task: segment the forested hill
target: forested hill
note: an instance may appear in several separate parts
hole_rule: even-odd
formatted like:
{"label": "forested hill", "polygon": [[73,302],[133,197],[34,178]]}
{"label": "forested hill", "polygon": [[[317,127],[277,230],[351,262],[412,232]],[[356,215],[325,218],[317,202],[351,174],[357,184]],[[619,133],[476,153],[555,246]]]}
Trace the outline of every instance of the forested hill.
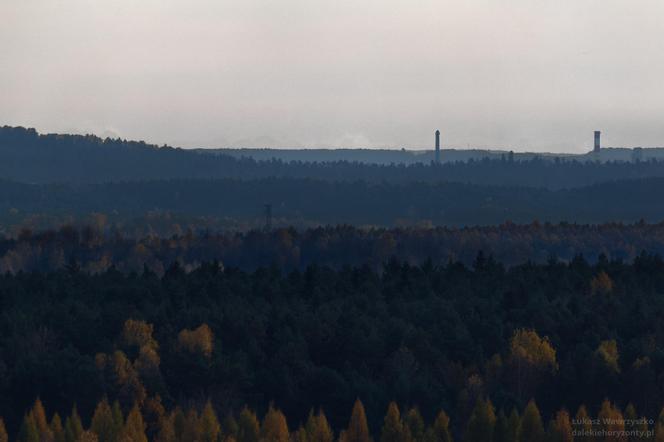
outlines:
{"label": "forested hill", "polygon": [[592,263],[614,260],[633,262],[647,252],[664,256],[664,223],[654,224],[639,223],[628,225],[614,224],[592,225],[561,224],[553,225],[534,223],[526,225],[508,224],[497,226],[455,229],[433,228],[360,229],[352,226],[338,226],[299,230],[288,228],[242,232],[210,233],[200,224],[188,225],[167,217],[143,219],[132,225],[119,225],[112,223],[104,216],[96,214],[81,228],[66,224],[58,229],[39,231],[24,229],[11,237],[0,237],[0,274],[41,271],[58,271],[72,264],[83,271],[98,273],[113,268],[123,273],[141,272],[146,268],[160,276],[175,262],[188,271],[198,268],[202,262],[218,262],[225,267],[251,271],[276,265],[286,271],[303,270],[309,266],[320,266],[338,269],[350,266],[363,266],[376,270],[383,269],[386,263],[395,259],[414,265],[444,265],[453,260],[468,266],[477,266],[483,261],[497,261],[508,267],[527,262],[543,264],[554,258],[567,263],[582,257]]}
{"label": "forested hill", "polygon": [[159,147],[142,142],[74,135],[40,135],[33,129],[2,127],[0,131],[0,178],[29,183],[49,183],[56,182],[93,183],[119,181],[173,179],[232,178],[246,180],[270,177],[309,178],[332,181],[357,181],[405,183],[415,181],[437,182],[444,181],[491,185],[544,187],[553,189],[577,187],[619,179],[637,179],[649,177],[664,177],[664,162],[655,160],[635,162],[609,162],[601,163],[557,158],[549,156],[521,161],[507,153],[482,160],[448,163],[432,167],[429,160],[411,164],[372,164],[344,161],[318,162],[282,161],[278,160],[262,161],[246,158],[237,158],[214,151],[177,149],[165,146]]}
{"label": "forested hill", "polygon": [[141,216],[150,211],[166,212],[197,217],[215,217],[252,227],[262,226],[264,219],[262,213],[264,204],[271,204],[274,226],[307,226],[341,224],[388,226],[403,225],[437,225],[458,226],[499,224],[504,222],[527,223],[533,221],[594,223],[611,222],[636,222],[642,219],[651,222],[664,220],[664,178],[611,182],[574,189],[554,191],[536,188],[484,186],[454,183],[403,183],[332,182],[308,179],[273,178],[247,181],[229,179],[211,180],[180,180],[79,185],[35,185],[5,182],[0,185],[0,224],[6,226],[19,225],[35,215],[62,217],[87,215],[94,212],[107,214],[119,221]]}

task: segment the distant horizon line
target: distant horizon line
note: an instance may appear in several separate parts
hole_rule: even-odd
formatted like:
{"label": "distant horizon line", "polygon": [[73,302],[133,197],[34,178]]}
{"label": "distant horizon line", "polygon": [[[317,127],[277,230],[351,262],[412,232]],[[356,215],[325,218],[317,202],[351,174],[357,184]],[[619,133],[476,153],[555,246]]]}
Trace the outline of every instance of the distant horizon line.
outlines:
{"label": "distant horizon line", "polygon": [[[286,147],[265,147],[249,146],[201,147],[185,147],[167,143],[161,144],[141,139],[127,139],[115,133],[116,137],[99,135],[95,133],[79,131],[63,132],[41,132],[35,127],[4,125],[1,128],[22,129],[29,131],[34,131],[37,135],[46,136],[52,135],[71,136],[93,136],[102,140],[109,139],[140,143],[160,148],[167,147],[191,151],[255,150],[260,151],[295,151],[299,152],[316,151],[383,151],[398,152],[423,153],[435,152],[435,146],[430,147],[414,146],[391,147],[387,146],[379,147],[334,147],[330,146]],[[441,146],[441,151],[457,151],[461,152],[476,151],[501,154],[530,155],[561,156],[586,156],[594,153],[591,145],[586,152],[566,152],[519,150],[519,148],[472,146],[468,144],[466,147],[456,146]],[[647,149],[651,150],[664,149],[664,146],[602,146],[600,150],[624,150]]]}

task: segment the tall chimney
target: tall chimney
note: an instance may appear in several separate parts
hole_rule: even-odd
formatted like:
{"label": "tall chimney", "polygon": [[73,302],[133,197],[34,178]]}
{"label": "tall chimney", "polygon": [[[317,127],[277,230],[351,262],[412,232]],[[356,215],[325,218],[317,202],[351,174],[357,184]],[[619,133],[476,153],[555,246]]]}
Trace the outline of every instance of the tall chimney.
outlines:
{"label": "tall chimney", "polygon": [[601,132],[599,131],[594,131],[594,152],[597,153],[600,151],[601,144],[600,141]]}
{"label": "tall chimney", "polygon": [[435,163],[438,164],[440,163],[440,131],[436,129],[435,136]]}

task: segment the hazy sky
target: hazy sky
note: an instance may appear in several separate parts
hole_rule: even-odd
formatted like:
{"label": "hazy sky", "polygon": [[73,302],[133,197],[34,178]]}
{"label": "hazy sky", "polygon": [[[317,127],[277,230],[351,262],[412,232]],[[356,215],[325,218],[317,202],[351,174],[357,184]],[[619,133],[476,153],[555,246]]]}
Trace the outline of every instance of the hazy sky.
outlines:
{"label": "hazy sky", "polygon": [[444,147],[501,147],[522,150],[584,152],[592,145],[592,130],[603,130],[603,144],[617,146],[664,146],[664,0],[88,0],[0,0],[0,124],[31,126],[43,132],[93,133],[188,147],[264,146],[381,147],[431,147],[434,129],[440,128]]}

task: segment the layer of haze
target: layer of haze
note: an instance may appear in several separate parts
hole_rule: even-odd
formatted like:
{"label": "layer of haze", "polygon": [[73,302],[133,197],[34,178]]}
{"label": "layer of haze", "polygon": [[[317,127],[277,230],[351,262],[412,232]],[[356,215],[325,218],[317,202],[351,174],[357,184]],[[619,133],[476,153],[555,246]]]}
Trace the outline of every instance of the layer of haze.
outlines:
{"label": "layer of haze", "polygon": [[43,132],[93,133],[188,147],[431,147],[434,129],[441,128],[445,147],[493,147],[520,150],[581,152],[591,147],[593,129],[603,130],[603,144],[615,146],[664,146],[664,3],[660,0],[125,0],[8,0],[0,2],[0,124],[31,126]]}

